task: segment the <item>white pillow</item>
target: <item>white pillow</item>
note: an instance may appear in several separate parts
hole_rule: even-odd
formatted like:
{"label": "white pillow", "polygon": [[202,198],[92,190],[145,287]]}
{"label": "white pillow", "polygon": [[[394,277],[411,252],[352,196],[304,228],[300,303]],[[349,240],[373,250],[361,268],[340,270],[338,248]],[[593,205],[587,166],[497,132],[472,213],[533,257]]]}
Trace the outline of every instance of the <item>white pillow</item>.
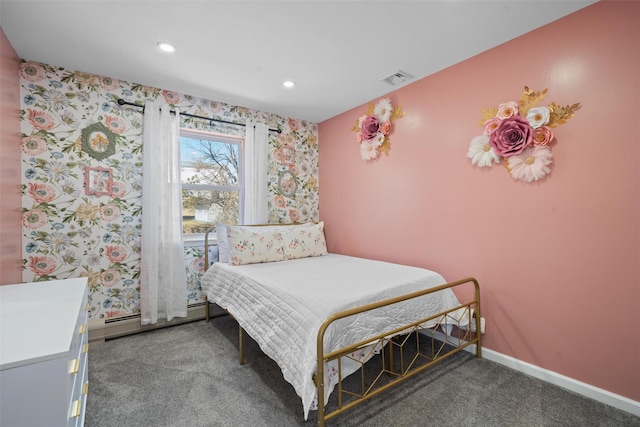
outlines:
{"label": "white pillow", "polygon": [[217,244],[219,253],[219,257],[218,262],[229,263],[229,242],[227,236],[227,225],[216,221],[216,226]]}
{"label": "white pillow", "polygon": [[227,226],[227,234],[229,245],[229,257],[231,265],[238,265],[269,262],[280,261],[284,260],[284,252],[282,246],[282,237],[279,230],[257,230],[258,227]]}
{"label": "white pillow", "polygon": [[317,224],[311,224],[311,226],[285,229],[281,231],[282,237],[282,243],[285,259],[295,259],[299,258],[319,256],[327,254],[326,242],[323,229],[324,225],[322,221]]}

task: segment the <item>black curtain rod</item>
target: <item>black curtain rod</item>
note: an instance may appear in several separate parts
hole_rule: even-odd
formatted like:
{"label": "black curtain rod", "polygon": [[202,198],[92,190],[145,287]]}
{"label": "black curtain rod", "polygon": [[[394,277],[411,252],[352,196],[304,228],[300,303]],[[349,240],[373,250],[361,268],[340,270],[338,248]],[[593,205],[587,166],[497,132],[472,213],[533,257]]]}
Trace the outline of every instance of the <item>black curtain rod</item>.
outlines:
{"label": "black curtain rod", "polygon": [[[212,126],[212,122],[216,122],[228,124],[230,125],[246,127],[246,124],[227,121],[219,119],[210,118],[186,113],[180,112],[180,115],[203,120],[211,122],[210,123]],[[139,104],[126,101],[120,98],[116,101],[120,105],[127,105],[142,108],[143,114],[145,106]],[[282,132],[280,129],[273,129],[269,128],[269,132],[275,132],[279,134]],[[175,111],[171,111],[172,113]]]}

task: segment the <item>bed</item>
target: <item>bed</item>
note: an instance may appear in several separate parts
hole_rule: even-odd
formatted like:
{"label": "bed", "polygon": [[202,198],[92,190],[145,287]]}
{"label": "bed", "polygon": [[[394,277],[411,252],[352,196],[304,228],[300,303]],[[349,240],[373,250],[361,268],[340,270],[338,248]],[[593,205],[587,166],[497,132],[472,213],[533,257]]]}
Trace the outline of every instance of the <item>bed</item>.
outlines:
{"label": "bed", "polygon": [[[240,363],[244,363],[244,333],[249,334],[266,354],[278,364],[285,380],[291,384],[301,399],[305,421],[310,410],[317,410],[318,425],[323,426],[327,420],[368,399],[466,347],[475,346],[476,356],[481,358],[481,335],[473,332],[472,324],[479,324],[480,312],[479,285],[475,279],[469,278],[449,283],[439,274],[427,269],[330,253],[325,249],[324,224],[320,222],[293,225],[245,226],[216,225],[219,260],[208,268],[201,280],[202,290],[207,299],[207,322],[209,302],[216,303],[236,319],[239,325]],[[373,358],[379,358],[380,374],[365,379],[363,365]],[[460,302],[453,291],[457,288],[469,288],[460,292],[471,295],[467,301]],[[362,378],[354,383],[359,386],[345,386],[347,377],[358,372]],[[415,338],[414,353],[409,356],[404,354],[405,343]],[[333,410],[326,409],[329,398],[335,390],[337,397]],[[426,336],[430,341],[428,352],[420,350]],[[207,235],[205,253],[209,253]]]}

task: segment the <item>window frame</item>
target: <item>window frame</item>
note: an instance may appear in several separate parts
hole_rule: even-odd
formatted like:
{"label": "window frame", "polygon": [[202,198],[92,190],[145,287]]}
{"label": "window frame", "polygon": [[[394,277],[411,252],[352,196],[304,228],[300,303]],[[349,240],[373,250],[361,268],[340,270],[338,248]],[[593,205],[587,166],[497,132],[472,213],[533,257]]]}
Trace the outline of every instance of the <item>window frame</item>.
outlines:
{"label": "window frame", "polygon": [[[181,204],[182,202],[182,190],[225,191],[238,191],[238,215],[239,221],[242,217],[244,208],[244,175],[243,171],[244,165],[244,159],[245,137],[186,128],[179,128],[180,138],[186,138],[203,139],[238,145],[238,186],[221,185],[187,184],[182,183],[182,172],[183,168],[182,153],[180,162],[181,184]],[[184,246],[197,246],[203,244],[205,237],[205,233],[183,233],[183,238]],[[209,243],[215,243],[217,239],[215,233],[209,236]],[[182,227],[182,217],[181,219],[181,229]]]}

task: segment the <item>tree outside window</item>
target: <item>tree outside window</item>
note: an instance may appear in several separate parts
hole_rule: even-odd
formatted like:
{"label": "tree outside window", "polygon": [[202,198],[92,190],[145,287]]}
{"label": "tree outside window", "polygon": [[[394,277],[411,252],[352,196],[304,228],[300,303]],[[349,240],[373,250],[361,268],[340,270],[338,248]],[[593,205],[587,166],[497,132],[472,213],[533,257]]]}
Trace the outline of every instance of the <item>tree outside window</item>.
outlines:
{"label": "tree outside window", "polygon": [[196,234],[203,233],[213,228],[216,220],[227,224],[238,224],[240,210],[241,176],[240,172],[241,162],[241,139],[210,133],[182,129],[180,141],[181,159],[181,171],[183,214],[182,221],[184,234]]}

